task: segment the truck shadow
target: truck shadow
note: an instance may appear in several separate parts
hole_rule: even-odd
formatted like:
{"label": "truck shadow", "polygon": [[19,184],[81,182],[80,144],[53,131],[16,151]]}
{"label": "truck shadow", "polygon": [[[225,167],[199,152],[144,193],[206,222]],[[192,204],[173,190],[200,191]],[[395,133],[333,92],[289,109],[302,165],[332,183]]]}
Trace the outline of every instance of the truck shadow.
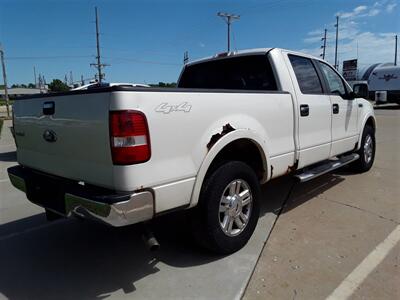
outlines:
{"label": "truck shadow", "polygon": [[374,110],[398,110],[400,109],[400,105],[394,104],[393,105],[379,106],[374,106]]}
{"label": "truck shadow", "polygon": [[[1,259],[0,276],[0,294],[10,299],[90,299],[107,298],[111,293],[121,290],[126,294],[132,293],[136,290],[135,283],[160,271],[159,264],[167,264],[169,269],[175,268],[174,272],[179,272],[179,269],[208,264],[224,258],[201,250],[191,240],[187,213],[175,213],[159,218],[154,225],[154,231],[160,242],[162,248],[157,252],[149,252],[141,240],[141,236],[137,226],[121,228],[113,228],[86,221],[73,220],[62,220],[51,223],[45,223],[43,214],[38,215],[1,225],[0,232],[0,255]],[[294,184],[294,179],[288,176],[276,179],[262,187],[262,201],[261,216],[270,213],[277,215],[286,198],[288,199],[284,213],[317,196],[343,180],[340,176],[329,174],[306,184]]]}
{"label": "truck shadow", "polygon": [[17,156],[16,151],[9,151],[11,152],[6,152],[0,153],[0,162],[16,162],[17,160]]}

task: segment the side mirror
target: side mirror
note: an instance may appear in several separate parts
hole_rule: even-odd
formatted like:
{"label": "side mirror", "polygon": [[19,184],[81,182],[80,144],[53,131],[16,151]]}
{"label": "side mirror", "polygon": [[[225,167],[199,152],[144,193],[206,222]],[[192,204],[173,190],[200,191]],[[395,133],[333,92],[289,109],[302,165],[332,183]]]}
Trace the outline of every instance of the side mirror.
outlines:
{"label": "side mirror", "polygon": [[368,85],[364,83],[360,83],[358,84],[354,84],[353,89],[354,96],[357,97],[361,98],[368,99],[369,93],[368,89]]}
{"label": "side mirror", "polygon": [[353,91],[350,91],[347,96],[348,101],[349,100],[353,100],[359,96]]}

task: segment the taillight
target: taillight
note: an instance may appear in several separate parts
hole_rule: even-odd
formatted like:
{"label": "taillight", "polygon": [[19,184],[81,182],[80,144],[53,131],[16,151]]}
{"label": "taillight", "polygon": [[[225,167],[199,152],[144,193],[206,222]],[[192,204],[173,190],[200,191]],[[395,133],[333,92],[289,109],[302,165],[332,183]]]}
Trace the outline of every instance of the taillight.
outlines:
{"label": "taillight", "polygon": [[149,160],[151,155],[150,140],[147,122],[145,115],[143,113],[136,111],[131,111],[128,110],[124,111],[116,111],[110,112],[110,129],[111,147],[113,163],[117,165],[123,165],[134,164],[144,162]]}

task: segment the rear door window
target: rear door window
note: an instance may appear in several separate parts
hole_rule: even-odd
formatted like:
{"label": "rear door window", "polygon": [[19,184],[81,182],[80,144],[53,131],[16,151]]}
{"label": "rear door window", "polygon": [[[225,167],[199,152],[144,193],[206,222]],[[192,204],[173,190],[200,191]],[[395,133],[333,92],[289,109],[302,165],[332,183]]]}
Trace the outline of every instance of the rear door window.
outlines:
{"label": "rear door window", "polygon": [[277,90],[277,84],[270,64],[266,55],[255,55],[234,57],[215,60],[210,61],[187,66],[182,74],[178,87],[185,88],[218,89],[249,90],[258,90],[273,91]]}
{"label": "rear door window", "polygon": [[299,56],[293,55],[289,55],[289,59],[293,68],[295,74],[301,91],[304,94],[319,94],[323,93],[322,85],[320,79],[314,66],[311,60],[307,58]]}

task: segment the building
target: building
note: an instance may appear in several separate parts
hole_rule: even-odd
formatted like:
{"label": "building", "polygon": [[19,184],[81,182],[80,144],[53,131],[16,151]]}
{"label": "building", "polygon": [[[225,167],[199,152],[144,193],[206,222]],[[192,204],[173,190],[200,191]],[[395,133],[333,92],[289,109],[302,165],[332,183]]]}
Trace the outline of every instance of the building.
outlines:
{"label": "building", "polygon": [[[43,93],[47,93],[48,91],[48,89],[30,88],[9,88],[8,91],[9,98],[13,98],[21,96],[37,94]],[[5,98],[5,91],[4,89],[0,89],[0,98],[3,99]]]}

